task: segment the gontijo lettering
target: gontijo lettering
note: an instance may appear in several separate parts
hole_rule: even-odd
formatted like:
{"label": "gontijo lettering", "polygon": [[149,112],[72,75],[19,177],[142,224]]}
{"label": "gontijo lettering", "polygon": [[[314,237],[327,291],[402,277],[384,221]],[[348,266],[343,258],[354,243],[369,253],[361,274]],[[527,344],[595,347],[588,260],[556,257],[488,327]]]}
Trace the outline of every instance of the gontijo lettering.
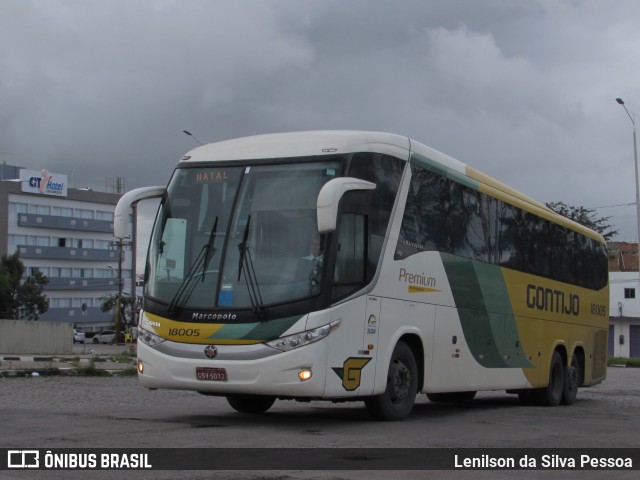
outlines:
{"label": "gontijo lettering", "polygon": [[529,284],[527,286],[526,299],[528,308],[569,315],[578,316],[580,312],[580,299],[577,294],[569,293],[568,294],[563,291]]}

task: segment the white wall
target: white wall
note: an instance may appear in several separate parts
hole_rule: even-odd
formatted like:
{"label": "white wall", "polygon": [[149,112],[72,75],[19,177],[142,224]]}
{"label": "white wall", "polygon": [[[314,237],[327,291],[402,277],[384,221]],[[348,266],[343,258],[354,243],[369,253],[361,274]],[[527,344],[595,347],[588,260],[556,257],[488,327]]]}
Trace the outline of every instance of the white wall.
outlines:
{"label": "white wall", "polygon": [[[640,274],[637,272],[609,272],[610,290],[610,323],[614,326],[613,337],[613,356],[628,358],[630,357],[630,325],[640,325]],[[635,299],[626,299],[624,293],[625,288],[631,288],[635,289]],[[620,345],[620,335],[624,336],[624,343]]]}

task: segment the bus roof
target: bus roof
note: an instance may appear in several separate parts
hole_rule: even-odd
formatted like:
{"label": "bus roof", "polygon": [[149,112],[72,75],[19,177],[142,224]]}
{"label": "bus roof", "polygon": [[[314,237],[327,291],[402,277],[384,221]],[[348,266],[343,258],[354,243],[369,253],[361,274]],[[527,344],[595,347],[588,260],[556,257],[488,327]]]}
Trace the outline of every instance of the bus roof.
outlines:
{"label": "bus roof", "polygon": [[543,204],[491,177],[449,156],[405,136],[380,132],[337,130],[324,130],[267,134],[251,136],[212,143],[198,147],[188,152],[179,163],[251,160],[310,156],[373,151],[388,154],[420,164],[468,186],[547,219],[601,242],[606,242],[599,233],[556,213]]}
{"label": "bus roof", "polygon": [[281,158],[316,155],[325,155],[329,153],[352,153],[356,152],[388,150],[393,151],[405,151],[401,158],[407,158],[411,143],[407,137],[388,133],[353,131],[340,131],[317,131],[280,133],[260,135],[222,141],[201,146],[190,151],[183,157],[183,161],[227,161],[257,159]]}

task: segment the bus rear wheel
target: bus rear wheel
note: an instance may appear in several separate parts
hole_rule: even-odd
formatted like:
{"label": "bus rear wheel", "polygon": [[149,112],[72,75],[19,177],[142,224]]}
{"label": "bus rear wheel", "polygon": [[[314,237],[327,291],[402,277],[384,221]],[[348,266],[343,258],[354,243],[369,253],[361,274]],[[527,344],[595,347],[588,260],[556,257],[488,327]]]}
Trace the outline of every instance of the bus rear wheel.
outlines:
{"label": "bus rear wheel", "polygon": [[548,406],[556,406],[560,404],[565,386],[565,376],[566,376],[564,364],[561,356],[558,351],[554,351],[552,358],[550,367],[549,380],[547,387],[542,388],[535,390],[535,397],[537,405]]}
{"label": "bus rear wheel", "polygon": [[237,411],[243,413],[264,413],[275,403],[276,398],[271,396],[238,394],[239,395],[228,395],[226,398],[231,407]]}
{"label": "bus rear wheel", "polygon": [[365,400],[366,407],[372,417],[377,420],[388,421],[395,421],[404,419],[409,415],[415,403],[418,385],[418,369],[414,354],[409,346],[403,342],[399,342],[394,349],[389,366],[385,392],[381,395],[370,397]]}
{"label": "bus rear wheel", "polygon": [[564,381],[564,385],[561,403],[564,405],[570,405],[575,402],[581,381],[581,369],[580,362],[575,351],[572,359],[571,364],[567,369]]}

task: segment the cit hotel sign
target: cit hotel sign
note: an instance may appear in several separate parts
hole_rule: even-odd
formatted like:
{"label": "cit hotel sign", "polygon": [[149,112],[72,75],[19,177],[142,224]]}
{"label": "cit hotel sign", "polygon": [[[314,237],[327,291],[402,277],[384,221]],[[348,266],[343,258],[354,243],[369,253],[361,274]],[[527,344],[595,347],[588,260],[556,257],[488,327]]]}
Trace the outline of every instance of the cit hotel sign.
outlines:
{"label": "cit hotel sign", "polygon": [[67,175],[50,173],[45,169],[41,171],[27,170],[22,169],[20,173],[21,192],[25,192],[67,197]]}

